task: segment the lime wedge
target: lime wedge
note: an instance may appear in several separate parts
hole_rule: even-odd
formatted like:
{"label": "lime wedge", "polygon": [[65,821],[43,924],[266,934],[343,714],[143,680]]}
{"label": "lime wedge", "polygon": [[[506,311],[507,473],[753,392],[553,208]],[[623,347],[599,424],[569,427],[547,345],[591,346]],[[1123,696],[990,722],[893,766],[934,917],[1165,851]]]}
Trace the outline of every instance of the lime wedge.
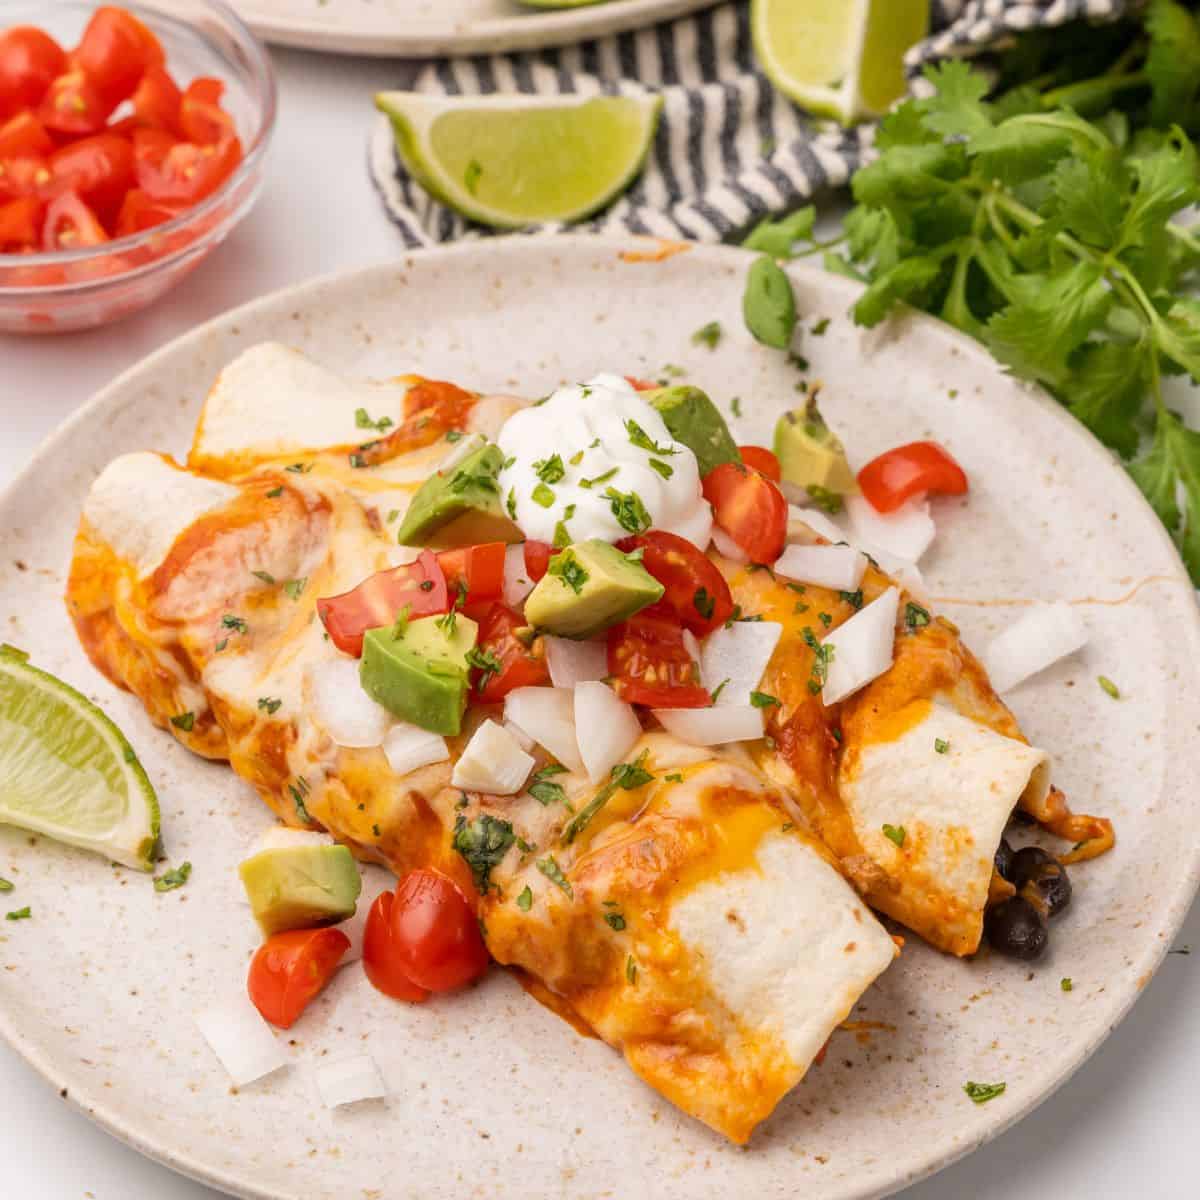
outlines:
{"label": "lime wedge", "polygon": [[0,647],[0,823],[11,824],[102,855],[115,862],[145,870],[152,869],[160,828],[160,814],[155,792],[132,748],[115,724],[97,707],[61,680],[28,664],[25,653],[6,645]]}
{"label": "lime wedge", "polygon": [[376,96],[377,107],[391,119],[399,152],[414,177],[432,194],[466,218],[497,228],[512,229],[547,221],[574,222],[605,206],[626,188],[641,169],[657,128],[661,100],[653,95],[591,97],[500,95],[481,97],[444,97],[391,91]]}
{"label": "lime wedge", "polygon": [[848,123],[861,118],[881,116],[907,90],[902,64],[905,52],[928,33],[930,0],[847,0],[839,5],[825,0],[752,0],[752,36],[761,67],[776,87],[805,109]]}

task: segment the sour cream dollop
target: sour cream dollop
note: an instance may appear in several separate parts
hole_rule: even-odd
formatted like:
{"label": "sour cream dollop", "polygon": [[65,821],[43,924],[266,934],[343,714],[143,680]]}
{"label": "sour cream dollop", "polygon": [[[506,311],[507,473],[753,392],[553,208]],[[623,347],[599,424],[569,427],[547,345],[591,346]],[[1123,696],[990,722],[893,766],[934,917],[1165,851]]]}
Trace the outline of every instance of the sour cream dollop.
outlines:
{"label": "sour cream dollop", "polygon": [[512,415],[501,429],[497,441],[507,460],[499,475],[503,503],[527,538],[553,543],[564,531],[571,542],[594,538],[612,542],[651,527],[672,532],[706,550],[712,530],[712,510],[703,496],[697,461],[691,449],[673,440],[658,412],[623,377],[602,373],[586,383],[561,387],[542,403]]}

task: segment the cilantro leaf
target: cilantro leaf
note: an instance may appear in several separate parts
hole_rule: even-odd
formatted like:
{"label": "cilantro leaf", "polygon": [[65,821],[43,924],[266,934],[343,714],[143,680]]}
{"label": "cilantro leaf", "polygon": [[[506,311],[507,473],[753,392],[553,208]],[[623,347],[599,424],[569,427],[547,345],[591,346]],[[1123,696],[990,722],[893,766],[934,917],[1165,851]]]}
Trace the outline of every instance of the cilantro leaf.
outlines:
{"label": "cilantro leaf", "polygon": [[742,243],[746,248],[759,251],[775,259],[787,259],[792,257],[795,243],[812,240],[816,213],[815,206],[808,205],[779,220],[763,219]]}

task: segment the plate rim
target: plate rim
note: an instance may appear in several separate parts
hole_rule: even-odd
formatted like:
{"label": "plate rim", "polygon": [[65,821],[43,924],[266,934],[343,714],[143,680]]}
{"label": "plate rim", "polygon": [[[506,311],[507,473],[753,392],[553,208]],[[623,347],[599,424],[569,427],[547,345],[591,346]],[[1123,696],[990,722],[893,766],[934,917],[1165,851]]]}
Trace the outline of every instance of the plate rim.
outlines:
{"label": "plate rim", "polygon": [[239,15],[258,36],[273,44],[331,54],[348,54],[369,58],[398,57],[412,59],[439,56],[453,57],[567,46],[593,38],[633,31],[717,6],[724,0],[614,0],[566,9],[516,8],[510,16],[488,18],[463,24],[430,22],[411,32],[389,33],[378,27],[343,30],[330,22],[274,15],[253,9],[254,0],[237,4]]}
{"label": "plate rim", "polygon": [[[210,318],[128,366],[77,409],[41,442],[21,471],[0,492],[0,512],[7,507],[71,433],[120,403],[123,391],[139,375],[209,337],[213,332],[253,320],[259,312],[297,304],[328,287],[350,287],[410,269],[415,261],[492,255],[498,249],[534,257],[610,250],[616,255],[631,249],[641,250],[662,240],[632,235],[520,234],[411,250],[394,260],[321,274],[266,294]],[[1126,1017],[1160,967],[1200,887],[1200,831],[1161,905],[1161,936],[1141,940],[1141,954],[1133,958],[1126,986],[1106,991],[1106,1005],[1093,1014],[1092,1034],[1074,1046],[1055,1077],[1041,1080],[1025,1105],[1008,1115],[984,1116],[986,1123],[953,1145],[934,1142],[917,1163],[884,1184],[845,1194],[856,1200],[877,1200],[927,1178],[988,1143],[1025,1118],[1070,1080]],[[243,1177],[207,1165],[187,1153],[143,1134],[104,1104],[103,1089],[76,1088],[21,1030],[6,1008],[0,1006],[0,1037],[36,1072],[80,1112],[118,1140],[147,1157],[201,1183],[248,1200],[297,1200],[297,1194],[260,1186]],[[1023,384],[1021,394],[1077,436],[1100,468],[1119,478],[1127,502],[1133,499],[1152,520],[1155,535],[1169,552],[1173,582],[1195,590],[1172,540],[1131,478],[1098,439],[1041,388]],[[930,328],[974,366],[995,371],[996,362],[981,343],[930,315],[906,308],[902,316],[890,318],[894,328],[911,321]],[[757,255],[737,246],[674,242],[690,257],[711,260],[715,267],[751,262]],[[793,262],[786,270],[799,282],[852,296],[861,285],[813,266]],[[1200,604],[1185,605],[1190,635],[1200,643]]]}

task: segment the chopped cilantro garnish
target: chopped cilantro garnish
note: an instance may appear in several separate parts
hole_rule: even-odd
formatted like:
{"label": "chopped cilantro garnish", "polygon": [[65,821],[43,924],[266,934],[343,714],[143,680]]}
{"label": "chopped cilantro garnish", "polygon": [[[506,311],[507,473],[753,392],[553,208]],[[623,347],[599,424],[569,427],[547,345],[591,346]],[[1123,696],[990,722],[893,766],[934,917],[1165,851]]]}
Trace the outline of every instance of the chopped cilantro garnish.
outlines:
{"label": "chopped cilantro garnish", "polygon": [[26,906],[18,910],[10,911],[6,913],[6,920],[11,921],[17,921],[27,919],[31,919],[31,906]]}
{"label": "chopped cilantro garnish", "polygon": [[611,510],[619,525],[629,533],[640,534],[650,527],[652,519],[639,495],[635,492],[623,493],[609,486],[604,494],[610,501]]}
{"label": "chopped cilantro garnish", "polygon": [[0,893],[6,893],[14,890],[14,885],[8,880],[0,877]]}
{"label": "chopped cilantro garnish", "polygon": [[539,482],[533,490],[531,494],[533,501],[542,507],[549,508],[554,504],[556,496],[553,490],[544,483]]}
{"label": "chopped cilantro garnish", "polygon": [[362,469],[367,467],[368,463],[365,457],[360,452],[352,452],[348,457],[348,461],[351,468],[356,469]]}
{"label": "chopped cilantro garnish", "polygon": [[564,842],[570,844],[582,832],[618,789],[634,790],[654,780],[654,776],[643,767],[648,754],[644,749],[634,762],[618,764],[611,769],[611,778],[596,794],[564,827],[561,835]]}
{"label": "chopped cilantro garnish", "polygon": [[905,624],[909,631],[913,632],[928,625],[931,619],[928,611],[920,605],[910,601],[906,603],[905,614]]}
{"label": "chopped cilantro garnish", "polygon": [[613,930],[619,932],[626,929],[626,921],[622,914],[618,912],[609,912],[604,914],[604,920]]}
{"label": "chopped cilantro garnish", "polygon": [[276,583],[275,577],[268,572],[261,570],[255,570],[251,572],[253,576],[269,586]]}
{"label": "chopped cilantro garnish", "polygon": [[939,754],[946,754],[949,749],[949,743],[947,740],[940,738],[935,738],[934,745],[935,752]]}
{"label": "chopped cilantro garnish", "polygon": [[581,462],[584,456],[584,450],[579,450],[568,459],[569,464],[575,466]]}
{"label": "chopped cilantro garnish", "polygon": [[715,605],[715,599],[703,586],[696,590],[693,599],[693,604],[697,612],[706,620],[710,620],[713,616]]}
{"label": "chopped cilantro garnish", "polygon": [[664,780],[672,782],[683,782],[684,776],[678,772],[665,775]]}
{"label": "chopped cilantro garnish", "polygon": [[565,468],[561,456],[556,453],[548,458],[534,462],[533,466],[535,473],[542,482],[548,484],[553,484],[562,480],[565,474]]}
{"label": "chopped cilantro garnish", "polygon": [[517,906],[521,911],[528,912],[532,906],[533,896],[530,886],[526,885],[521,893],[517,897],[515,902]]}
{"label": "chopped cilantro garnish", "polygon": [[774,706],[781,706],[780,700],[773,695],[755,690],[750,691],[750,698],[751,704],[755,707],[764,709]]}
{"label": "chopped cilantro garnish", "polygon": [[284,593],[293,601],[297,601],[307,586],[308,580],[307,576],[288,581],[283,586]]}
{"label": "chopped cilantro garnish", "polygon": [[170,722],[173,726],[185,732],[189,732],[193,730],[195,719],[195,714],[191,711],[187,711],[171,717]]}
{"label": "chopped cilantro garnish", "polygon": [[636,421],[631,418],[626,420],[625,425],[630,441],[634,446],[654,454],[672,456],[678,453],[678,449],[670,445],[660,446],[652,439]]}
{"label": "chopped cilantro garnish", "polygon": [[359,407],[355,413],[356,428],[371,429],[384,432],[394,424],[393,420],[389,417],[385,416],[375,420],[370,417],[366,409]]}
{"label": "chopped cilantro garnish", "polygon": [[573,888],[552,855],[544,859],[535,861],[536,868],[553,883],[561,889],[569,898],[573,899]]}
{"label": "chopped cilantro garnish", "polygon": [[285,467],[285,471],[292,473],[302,474],[310,472],[315,464],[311,463],[296,462]]}
{"label": "chopped cilantro garnish", "polygon": [[470,823],[461,814],[455,823],[452,845],[471,869],[475,884],[480,894],[486,894],[490,886],[490,872],[498,865],[515,841],[515,835],[511,823],[487,814],[483,814]]}
{"label": "chopped cilantro garnish", "polygon": [[857,610],[862,608],[864,598],[862,589],[860,588],[853,592],[843,591],[839,591],[839,599]]}
{"label": "chopped cilantro garnish", "polygon": [[304,776],[298,776],[295,785],[287,784],[289,793],[293,801],[297,817],[305,824],[311,823],[311,818],[306,808],[305,799],[309,791],[309,786]]}
{"label": "chopped cilantro garnish", "polygon": [[964,1090],[968,1097],[976,1104],[982,1104],[1004,1093],[1006,1089],[1006,1082],[988,1084],[978,1083],[970,1081],[964,1085]]}
{"label": "chopped cilantro garnish", "polygon": [[631,954],[627,959],[625,971],[625,976],[628,983],[635,986],[638,976],[638,968],[634,959]]}
{"label": "chopped cilantro garnish", "polygon": [[278,711],[282,704],[281,698],[265,697],[258,697],[257,705],[258,709],[265,711],[269,715],[273,715]]}
{"label": "chopped cilantro garnish", "polygon": [[458,429],[449,429],[445,435],[445,441],[452,444],[457,443],[464,435],[463,431]]}
{"label": "chopped cilantro garnish", "polygon": [[1122,697],[1117,686],[1112,680],[1102,675],[1098,677],[1098,682],[1103,691],[1112,698],[1118,700]]}
{"label": "chopped cilantro garnish", "polygon": [[506,508],[509,516],[514,522],[517,517],[517,511],[515,489],[510,489],[506,501]]}
{"label": "chopped cilantro garnish", "polygon": [[590,489],[615,477],[619,471],[619,467],[614,467],[596,477],[581,479],[579,482],[581,487]]}
{"label": "chopped cilantro garnish", "polygon": [[830,324],[830,318],[825,317],[818,320],[811,328],[811,334],[814,336],[823,336],[827,330]]}
{"label": "chopped cilantro garnish", "polygon": [[730,407],[732,414],[735,418],[740,418],[742,414],[741,401],[740,397],[734,396],[730,402]]}
{"label": "chopped cilantro garnish", "polygon": [[192,869],[191,861],[186,861],[177,868],[168,871],[154,879],[154,888],[156,892],[167,892],[183,886],[189,879]]}
{"label": "chopped cilantro garnish", "polygon": [[248,624],[243,618],[230,614],[225,614],[220,621],[223,628],[231,630],[243,635],[248,632]]}
{"label": "chopped cilantro garnish", "polygon": [[481,674],[474,684],[475,690],[481,692],[485,690],[492,677],[499,674],[503,669],[503,664],[491,651],[475,645],[466,653],[465,660],[468,666],[479,670]]}
{"label": "chopped cilantro garnish", "polygon": [[714,320],[704,325],[693,334],[691,339],[693,344],[704,345],[711,349],[715,349],[721,340],[722,334],[722,327],[720,323]]}
{"label": "chopped cilantro garnish", "polygon": [[282,495],[284,489],[282,485],[279,485],[265,493],[267,498],[277,498]]}
{"label": "chopped cilantro garnish", "polygon": [[906,837],[906,832],[904,826],[895,826],[886,823],[882,825],[882,833],[898,847],[902,847]]}
{"label": "chopped cilantro garnish", "polygon": [[827,679],[829,663],[833,661],[835,650],[834,646],[821,643],[809,627],[805,627],[802,634],[803,639],[813,652],[814,656],[808,686],[810,693],[814,695],[819,694]]}
{"label": "chopped cilantro garnish", "polygon": [[1060,981],[1060,987],[1063,992],[1071,992],[1073,989],[1073,980],[1069,977],[1063,977]]}
{"label": "chopped cilantro garnish", "polygon": [[674,470],[670,465],[658,459],[651,458],[648,465],[665,479],[669,479],[673,476]]}
{"label": "chopped cilantro garnish", "polygon": [[806,486],[806,492],[816,507],[830,515],[835,515],[841,511],[843,506],[843,499],[841,495],[817,484],[811,484]]}
{"label": "chopped cilantro garnish", "polygon": [[590,576],[572,549],[567,549],[552,557],[547,568],[547,574],[558,578],[577,595],[581,593]]}
{"label": "chopped cilantro garnish", "polygon": [[832,623],[832,616],[825,612],[818,612],[818,618],[827,629]]}
{"label": "chopped cilantro garnish", "polygon": [[556,763],[551,763],[543,767],[532,775],[532,781],[527,789],[530,795],[536,799],[544,806],[559,802],[565,802],[565,792],[560,784],[552,782],[551,777],[566,772],[566,767]]}
{"label": "chopped cilantro garnish", "polygon": [[720,695],[724,689],[730,682],[730,678],[724,678],[710,693],[712,704],[716,704]]}

